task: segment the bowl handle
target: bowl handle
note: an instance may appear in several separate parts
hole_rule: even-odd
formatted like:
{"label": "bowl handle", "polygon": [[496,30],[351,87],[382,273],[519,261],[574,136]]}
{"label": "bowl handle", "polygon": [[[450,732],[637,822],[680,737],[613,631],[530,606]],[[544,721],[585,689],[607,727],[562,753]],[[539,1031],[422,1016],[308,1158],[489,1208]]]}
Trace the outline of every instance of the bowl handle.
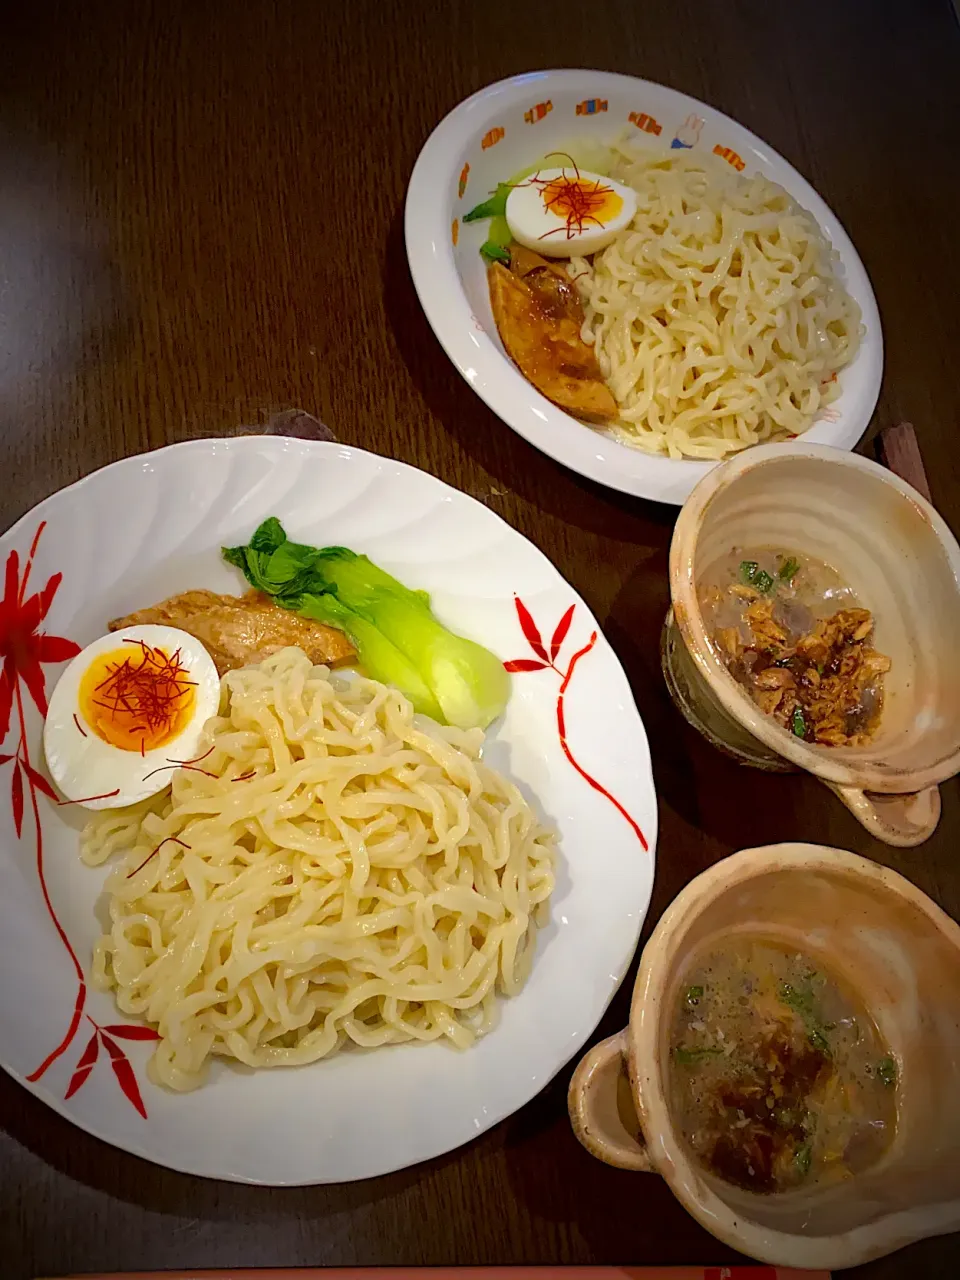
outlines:
{"label": "bowl handle", "polygon": [[842,786],[827,782],[828,786],[832,789],[867,830],[878,839],[893,846],[910,847],[921,844],[931,836],[939,820],[941,809],[941,800],[938,786],[931,786],[915,793],[889,794],[869,793],[857,788]]}
{"label": "bowl handle", "polygon": [[614,1167],[651,1173],[653,1169],[634,1109],[626,1065],[627,1031],[624,1030],[593,1047],[580,1061],[571,1080],[568,1095],[568,1108],[575,1136],[593,1156]]}

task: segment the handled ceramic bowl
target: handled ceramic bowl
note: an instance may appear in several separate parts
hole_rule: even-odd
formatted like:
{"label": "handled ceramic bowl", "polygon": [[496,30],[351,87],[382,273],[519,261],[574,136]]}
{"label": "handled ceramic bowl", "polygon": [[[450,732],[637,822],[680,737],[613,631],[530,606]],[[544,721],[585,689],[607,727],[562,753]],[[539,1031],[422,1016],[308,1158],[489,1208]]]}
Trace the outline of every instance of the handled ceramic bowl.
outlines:
{"label": "handled ceramic bowl", "polygon": [[[926,1236],[960,1229],[960,928],[920,891],[898,874],[851,853],[814,845],[784,844],[734,853],[692,881],[668,908],[643,951],[627,1029],[591,1049],[577,1067],[569,1091],[570,1116],[577,1138],[597,1158],[622,1169],[660,1173],[689,1212],[718,1237],[740,1251],[774,1265],[830,1269],[853,1266]],[[841,1183],[775,1195],[751,1194],[716,1178],[693,1160],[673,1120],[667,1080],[672,1016],[690,959],[717,934],[735,930],[762,934],[798,947],[853,985],[876,1020],[898,1066],[897,1126],[893,1141],[877,1164]]]}
{"label": "handled ceramic bowl", "polygon": [[[663,634],[663,666],[670,692],[686,717],[713,743],[745,763],[768,769],[806,768],[831,788],[873,835],[891,845],[910,846],[929,838],[941,814],[938,784],[960,770],[960,683],[956,655],[960,629],[960,548],[944,521],[919,493],[893,473],[862,457],[825,446],[795,443],[755,446],[713,470],[697,485],[678,517],[669,554],[672,606]],[[729,672],[709,639],[697,595],[716,565],[734,550],[773,546],[829,563],[874,616],[876,648],[891,658],[891,668],[884,678],[884,705],[877,731],[867,744],[855,747],[825,747],[803,741],[760,710]]]}

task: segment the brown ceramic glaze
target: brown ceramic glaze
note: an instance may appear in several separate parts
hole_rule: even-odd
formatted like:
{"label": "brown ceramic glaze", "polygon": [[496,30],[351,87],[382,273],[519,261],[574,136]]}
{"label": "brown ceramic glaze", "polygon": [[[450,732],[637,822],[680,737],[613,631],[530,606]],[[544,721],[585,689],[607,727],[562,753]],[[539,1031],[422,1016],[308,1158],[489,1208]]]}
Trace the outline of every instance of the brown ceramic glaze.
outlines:
{"label": "brown ceramic glaze", "polygon": [[[956,663],[956,637],[960,635],[960,548],[943,520],[919,493],[890,471],[862,457],[823,446],[795,442],[754,447],[709,473],[688,499],[677,522],[669,554],[673,610],[665,628],[663,656],[668,685],[684,713],[711,741],[748,763],[767,768],[800,767],[816,775],[837,794],[872,834],[891,845],[918,845],[933,832],[941,812],[938,784],[960,770],[960,685]],[[698,600],[698,590],[733,547],[748,549],[770,546],[791,550],[830,564],[875,616],[875,646],[893,660],[884,682],[884,709],[877,732],[867,745],[832,749],[804,742],[762,712],[732,677],[708,639]]]}
{"label": "brown ceramic glaze", "polygon": [[[577,1137],[594,1156],[620,1168],[659,1172],[691,1214],[722,1240],[756,1258],[778,1265],[834,1269],[856,1265],[923,1237],[958,1229],[960,1218],[960,928],[912,884],[894,872],[849,852],[806,844],[783,844],[736,853],[694,879],[671,904],[645,947],[635,985],[629,1027],[593,1048],[579,1064],[569,1090],[570,1115]],[[671,1015],[689,960],[718,934],[739,931],[769,935],[799,948],[855,987],[872,1014],[898,1065],[897,1132],[880,1162],[842,1184],[761,1197],[724,1183],[694,1163],[672,1121],[666,1096]]]}

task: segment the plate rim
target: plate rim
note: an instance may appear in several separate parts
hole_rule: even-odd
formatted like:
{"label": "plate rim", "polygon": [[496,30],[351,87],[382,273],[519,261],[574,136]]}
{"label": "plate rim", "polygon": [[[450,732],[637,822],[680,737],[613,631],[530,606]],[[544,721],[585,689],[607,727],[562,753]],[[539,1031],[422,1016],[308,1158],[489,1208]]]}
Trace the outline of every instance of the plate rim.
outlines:
{"label": "plate rim", "polygon": [[471,495],[413,464],[338,441],[312,440],[294,436],[251,434],[235,436],[195,437],[115,459],[45,496],[0,534],[0,553],[7,554],[10,543],[30,520],[43,518],[45,509],[65,495],[74,494],[104,472],[132,468],[162,454],[197,452],[209,456],[219,448],[226,452],[265,449],[279,453],[292,444],[302,453],[335,453],[345,458],[358,455],[382,465],[421,476],[484,511],[484,517],[505,526],[510,535],[523,539],[580,607],[622,676],[642,739],[643,753],[641,764],[650,789],[651,814],[644,824],[649,862],[649,882],[645,900],[637,911],[632,947],[623,960],[591,1027],[571,1037],[569,1055],[555,1066],[519,1104],[493,1109],[482,1126],[473,1133],[448,1145],[446,1138],[438,1150],[414,1160],[388,1160],[374,1172],[334,1177],[279,1178],[254,1176],[234,1171],[214,1171],[198,1168],[185,1161],[159,1158],[134,1141],[106,1135],[85,1119],[74,1114],[42,1079],[31,1081],[9,1064],[0,1045],[0,1067],[19,1085],[67,1121],[99,1141],[162,1168],[190,1176],[245,1185],[279,1187],[316,1186],[364,1181],[417,1167],[465,1148],[476,1138],[515,1115],[542,1093],[589,1041],[623,983],[637,953],[640,936],[652,903],[659,829],[659,799],[655,783],[649,737],[624,666],[586,602],[539,546],[500,515]]}
{"label": "plate rim", "polygon": [[[408,182],[404,210],[404,236],[409,269],[420,304],[437,341],[458,372],[495,415],[530,444],[568,469],[610,489],[680,507],[697,483],[720,462],[669,459],[629,447],[611,437],[593,433],[596,448],[591,451],[585,440],[577,447],[571,429],[584,433],[592,430],[558,408],[531,386],[485,332],[475,334],[471,307],[460,280],[441,202],[432,197],[437,188],[428,173],[438,163],[445,173],[456,169],[446,162],[463,148],[458,138],[460,123],[481,105],[498,96],[547,79],[571,86],[586,76],[617,82],[620,87],[646,87],[671,96],[683,107],[698,108],[747,135],[755,150],[790,172],[792,194],[804,207],[823,206],[820,211],[810,210],[822,226],[825,211],[837,231],[831,242],[846,266],[860,272],[863,280],[862,319],[871,341],[857,356],[866,356],[863,409],[826,434],[810,435],[828,423],[814,423],[802,437],[851,452],[866,432],[879,400],[884,366],[883,330],[871,278],[847,229],[823,197],[794,165],[745,125],[709,103],[666,84],[618,72],[581,68],[548,68],[493,81],[459,102],[436,124],[419,151]],[[438,274],[454,282],[441,301],[432,285]],[[453,322],[442,312],[453,311]]]}

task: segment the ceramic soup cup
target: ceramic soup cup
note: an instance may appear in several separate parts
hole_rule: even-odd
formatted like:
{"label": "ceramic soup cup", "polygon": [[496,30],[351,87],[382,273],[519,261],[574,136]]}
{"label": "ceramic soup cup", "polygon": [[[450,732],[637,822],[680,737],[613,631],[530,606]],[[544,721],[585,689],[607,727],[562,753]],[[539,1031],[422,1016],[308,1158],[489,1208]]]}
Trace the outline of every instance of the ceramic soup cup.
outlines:
{"label": "ceramic soup cup", "polygon": [[[960,681],[956,656],[960,627],[960,548],[944,521],[919,493],[893,473],[866,458],[825,446],[797,442],[756,446],[711,471],[695,488],[677,520],[670,553],[671,610],[665,626],[662,649],[663,669],[670,691],[685,716],[713,743],[745,763],[768,769],[805,768],[831,787],[872,835],[892,845],[915,846],[930,836],[941,814],[938,784],[960,770]],[[891,658],[879,726],[868,744],[830,748],[805,742],[762,711],[732,676],[708,636],[698,596],[718,564],[735,549],[746,552],[771,547],[828,563],[875,618],[875,649]]]}
{"label": "ceramic soup cup", "polygon": [[[806,844],[783,844],[734,853],[692,881],[668,908],[643,951],[627,1029],[591,1049],[576,1068],[569,1091],[570,1116],[577,1137],[593,1155],[617,1168],[661,1173],[686,1209],[717,1237],[746,1254],[775,1265],[830,1269],[849,1267],[894,1250],[920,1238],[960,1229],[960,928],[928,898],[900,875],[849,852]],[[897,1064],[897,1121],[893,1141],[876,1164],[842,1182],[772,1195],[749,1193],[717,1178],[696,1161],[674,1122],[668,1087],[671,1021],[692,959],[719,935],[739,931],[778,940],[796,948],[852,986],[872,1015]]]}

